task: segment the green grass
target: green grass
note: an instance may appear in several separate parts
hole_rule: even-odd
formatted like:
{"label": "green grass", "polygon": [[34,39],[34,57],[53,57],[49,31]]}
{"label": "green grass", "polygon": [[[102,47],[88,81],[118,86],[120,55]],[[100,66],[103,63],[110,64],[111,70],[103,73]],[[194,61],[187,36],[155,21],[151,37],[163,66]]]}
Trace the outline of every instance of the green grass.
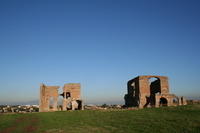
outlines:
{"label": "green grass", "polygon": [[80,111],[56,112],[38,113],[16,114],[10,114],[0,115],[0,133],[26,133],[30,132],[35,133],[200,133],[200,105],[190,105],[186,106],[172,107],[154,108],[150,108],[138,110],[129,110],[99,111],[101,110],[94,111],[90,110]]}

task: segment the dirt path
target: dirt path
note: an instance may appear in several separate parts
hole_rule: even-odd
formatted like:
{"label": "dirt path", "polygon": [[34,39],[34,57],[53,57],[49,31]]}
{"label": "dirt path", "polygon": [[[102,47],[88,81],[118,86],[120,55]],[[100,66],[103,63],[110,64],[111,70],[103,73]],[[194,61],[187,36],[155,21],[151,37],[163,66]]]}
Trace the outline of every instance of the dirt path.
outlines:
{"label": "dirt path", "polygon": [[12,133],[16,132],[23,133],[34,133],[38,128],[38,121],[39,121],[37,117],[33,116],[29,116],[28,114],[28,116],[22,115],[13,122],[10,127],[6,128],[1,131],[0,132],[1,133]]}
{"label": "dirt path", "polygon": [[32,133],[36,131],[38,127],[38,118],[34,117],[30,120],[30,123],[24,128],[24,132],[27,133]]}

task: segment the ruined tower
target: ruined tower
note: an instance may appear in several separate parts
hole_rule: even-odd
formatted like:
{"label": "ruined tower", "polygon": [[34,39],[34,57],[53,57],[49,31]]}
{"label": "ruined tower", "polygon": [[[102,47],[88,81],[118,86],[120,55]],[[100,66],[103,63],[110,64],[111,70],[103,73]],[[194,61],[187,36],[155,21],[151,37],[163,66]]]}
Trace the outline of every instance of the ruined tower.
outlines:
{"label": "ruined tower", "polygon": [[67,108],[70,108],[70,103],[71,101],[71,104],[75,104],[73,105],[72,106],[72,110],[74,110],[73,107],[74,106],[75,107],[76,105],[76,108],[80,109],[84,108],[82,106],[81,94],[80,96],[81,92],[81,87],[79,83],[67,83],[69,84],[65,84],[63,88],[63,95],[62,93],[63,99],[63,110],[67,110]]}
{"label": "ruined tower", "polygon": [[[40,89],[40,95],[39,110],[40,112],[55,111],[57,111],[57,106],[58,98],[59,94],[58,96],[58,90],[59,86],[47,86],[43,84],[41,84]],[[53,106],[50,106],[51,98],[53,100],[52,103],[53,101]]]}

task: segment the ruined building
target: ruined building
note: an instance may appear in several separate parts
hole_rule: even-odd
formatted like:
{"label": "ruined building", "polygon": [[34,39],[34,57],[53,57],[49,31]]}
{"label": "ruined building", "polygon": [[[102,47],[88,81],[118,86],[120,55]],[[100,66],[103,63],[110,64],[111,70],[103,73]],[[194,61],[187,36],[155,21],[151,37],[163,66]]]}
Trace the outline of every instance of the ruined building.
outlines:
{"label": "ruined building", "polygon": [[46,86],[43,84],[41,84],[40,89],[40,96],[39,111],[41,112],[50,111],[50,99],[52,98],[54,103],[53,102],[53,107],[51,109],[53,111],[57,111],[58,95],[59,97],[58,90],[59,86]]}
{"label": "ruined building", "polygon": [[57,86],[47,86],[43,84],[41,84],[40,89],[40,94],[39,111],[41,112],[56,111],[59,109],[58,102],[58,97],[61,96],[63,97],[62,103],[61,110],[68,110],[83,109],[83,104],[80,96],[81,92],[80,91],[81,87],[80,84],[76,83],[68,83],[70,84],[65,84],[63,88],[63,92],[62,94],[58,94],[58,89],[61,87]]}
{"label": "ruined building", "polygon": [[69,84],[65,84],[63,88],[63,94],[60,94],[64,97],[63,100],[63,110],[69,109],[72,104],[72,110],[75,110],[75,108],[82,109],[82,101],[80,97],[80,84],[75,84],[71,83]]}
{"label": "ruined building", "polygon": [[149,75],[147,76],[139,76],[131,80],[129,80],[127,84],[128,94],[126,94],[124,98],[125,100],[125,105],[128,107],[137,107],[141,108],[148,107],[170,106],[182,105],[186,105],[186,99],[183,97],[177,97],[176,95],[172,94],[169,93],[169,90],[168,77],[162,76],[155,76]]}

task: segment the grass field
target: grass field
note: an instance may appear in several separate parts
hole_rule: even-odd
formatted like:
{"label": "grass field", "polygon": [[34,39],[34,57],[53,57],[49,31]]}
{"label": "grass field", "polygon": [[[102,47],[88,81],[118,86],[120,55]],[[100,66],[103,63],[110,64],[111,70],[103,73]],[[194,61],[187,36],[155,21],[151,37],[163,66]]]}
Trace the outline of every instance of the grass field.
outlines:
{"label": "grass field", "polygon": [[90,110],[80,111],[56,112],[38,113],[16,114],[6,114],[0,115],[0,133],[200,133],[200,105],[187,105],[189,106],[170,107],[154,108],[150,108],[138,110],[129,110],[99,111],[101,110],[95,111]]}

